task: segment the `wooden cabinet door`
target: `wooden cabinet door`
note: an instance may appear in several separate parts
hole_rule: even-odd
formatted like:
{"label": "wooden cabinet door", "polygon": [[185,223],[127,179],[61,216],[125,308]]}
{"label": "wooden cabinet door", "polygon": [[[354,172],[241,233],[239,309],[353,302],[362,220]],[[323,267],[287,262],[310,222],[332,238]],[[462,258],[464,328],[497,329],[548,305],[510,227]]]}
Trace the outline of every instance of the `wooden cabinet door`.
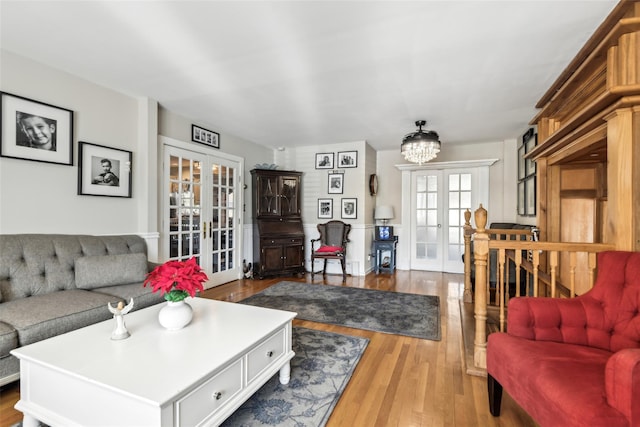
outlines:
{"label": "wooden cabinet door", "polygon": [[262,262],[261,269],[263,273],[269,273],[269,272],[282,270],[283,262],[283,249],[281,244],[273,243],[265,242],[262,246]]}
{"label": "wooden cabinet door", "polygon": [[284,257],[283,262],[283,269],[288,269],[302,267],[304,258],[303,251],[303,244],[299,243],[290,243],[283,246]]}

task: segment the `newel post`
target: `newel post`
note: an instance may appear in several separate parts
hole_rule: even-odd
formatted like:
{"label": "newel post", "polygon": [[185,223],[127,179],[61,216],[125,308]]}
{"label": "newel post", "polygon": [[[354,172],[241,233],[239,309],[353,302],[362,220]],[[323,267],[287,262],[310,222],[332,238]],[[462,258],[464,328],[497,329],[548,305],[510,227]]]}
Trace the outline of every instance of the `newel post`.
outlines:
{"label": "newel post", "polygon": [[481,205],[474,213],[476,228],[473,244],[475,265],[475,303],[474,307],[475,317],[474,361],[474,366],[478,368],[486,369],[486,348],[487,344],[486,335],[487,309],[487,267],[489,248],[489,236],[486,231],[487,217],[487,211]]}
{"label": "newel post", "polygon": [[464,213],[465,223],[463,227],[464,231],[464,284],[463,303],[469,303],[473,302],[471,282],[471,235],[473,232],[470,222],[471,212],[468,208]]}

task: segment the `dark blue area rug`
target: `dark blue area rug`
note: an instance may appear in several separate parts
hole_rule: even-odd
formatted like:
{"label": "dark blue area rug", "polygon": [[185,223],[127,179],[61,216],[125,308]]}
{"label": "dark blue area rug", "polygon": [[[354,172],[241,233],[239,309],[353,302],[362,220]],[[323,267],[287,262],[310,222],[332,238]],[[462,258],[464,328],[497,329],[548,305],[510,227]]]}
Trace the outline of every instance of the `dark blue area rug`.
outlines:
{"label": "dark blue area rug", "polygon": [[322,285],[283,281],[272,286],[239,302],[245,304],[296,312],[299,319],[344,326],[361,329],[433,340],[441,340],[440,325],[439,296],[434,296],[412,294],[357,288]]}
{"label": "dark blue area rug", "polygon": [[[333,410],[349,381],[368,344],[369,339],[297,327],[293,327],[292,344],[295,355],[291,362],[291,378],[289,384],[281,385],[277,373],[221,425],[227,427],[247,427],[270,426],[295,427],[321,427],[326,424]],[[11,427],[21,427],[21,422]]]}
{"label": "dark blue area rug", "polygon": [[275,426],[293,427],[310,426],[324,426],[350,379],[368,343],[369,339],[297,327],[293,327],[293,350],[296,354],[291,361],[291,380],[286,386],[279,383],[279,375],[275,375],[255,394],[228,418],[222,425],[226,427]]}

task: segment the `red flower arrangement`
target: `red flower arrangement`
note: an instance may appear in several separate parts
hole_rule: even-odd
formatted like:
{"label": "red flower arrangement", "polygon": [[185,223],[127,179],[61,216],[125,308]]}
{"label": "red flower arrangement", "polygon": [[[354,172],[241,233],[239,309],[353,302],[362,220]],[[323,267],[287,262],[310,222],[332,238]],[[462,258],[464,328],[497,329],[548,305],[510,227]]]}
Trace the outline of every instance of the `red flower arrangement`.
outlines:
{"label": "red flower arrangement", "polygon": [[197,291],[203,291],[203,283],[209,279],[197,263],[193,257],[186,261],[168,261],[163,264],[158,266],[148,274],[142,286],[150,285],[153,292],[159,292],[164,296],[165,300],[175,302],[182,301],[188,296],[194,297]]}

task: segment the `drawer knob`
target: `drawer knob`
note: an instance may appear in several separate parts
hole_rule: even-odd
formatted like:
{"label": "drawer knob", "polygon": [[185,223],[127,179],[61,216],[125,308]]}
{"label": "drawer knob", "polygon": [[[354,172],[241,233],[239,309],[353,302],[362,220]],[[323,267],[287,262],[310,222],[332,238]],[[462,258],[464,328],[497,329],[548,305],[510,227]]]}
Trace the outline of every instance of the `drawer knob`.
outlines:
{"label": "drawer knob", "polygon": [[271,357],[272,357],[274,353],[272,352],[274,351],[268,351],[266,354],[266,356],[270,358]]}
{"label": "drawer knob", "polygon": [[211,396],[216,400],[220,400],[222,396],[222,392],[216,392]]}

